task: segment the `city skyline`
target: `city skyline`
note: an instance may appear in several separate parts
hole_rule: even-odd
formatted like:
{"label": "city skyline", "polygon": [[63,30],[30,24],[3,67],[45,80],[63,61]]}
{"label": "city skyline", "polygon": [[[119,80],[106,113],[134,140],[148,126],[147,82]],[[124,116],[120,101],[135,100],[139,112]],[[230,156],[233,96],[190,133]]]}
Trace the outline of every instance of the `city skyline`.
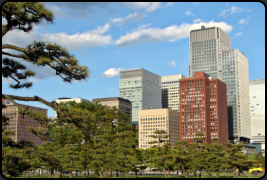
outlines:
{"label": "city skyline", "polygon": [[[48,101],[56,100],[61,97],[75,98],[80,97],[90,101],[95,98],[119,97],[119,82],[118,71],[136,68],[143,68],[160,76],[165,76],[181,74],[189,76],[189,31],[195,29],[200,29],[201,26],[210,27],[219,26],[231,39],[231,49],[238,49],[245,54],[249,61],[249,80],[265,78],[265,26],[264,5],[260,3],[193,3],[79,3],[62,3],[50,2],[44,4],[46,8],[54,12],[55,16],[55,24],[48,24],[44,23],[34,28],[33,32],[28,35],[22,32],[9,32],[3,39],[3,43],[17,45],[23,47],[35,40],[47,40],[65,47],[76,56],[82,65],[88,65],[90,72],[90,77],[87,81],[75,82],[71,84],[63,83],[60,78],[55,76],[55,72],[47,68],[37,67],[36,78],[31,79],[34,84],[29,90],[13,90],[7,87],[12,80],[2,78],[2,93],[31,97],[37,95]],[[41,103],[33,102],[18,102],[48,109],[48,116],[54,116],[54,111]],[[47,91],[47,87],[53,87],[53,91]],[[30,64],[30,68],[35,67]]]}

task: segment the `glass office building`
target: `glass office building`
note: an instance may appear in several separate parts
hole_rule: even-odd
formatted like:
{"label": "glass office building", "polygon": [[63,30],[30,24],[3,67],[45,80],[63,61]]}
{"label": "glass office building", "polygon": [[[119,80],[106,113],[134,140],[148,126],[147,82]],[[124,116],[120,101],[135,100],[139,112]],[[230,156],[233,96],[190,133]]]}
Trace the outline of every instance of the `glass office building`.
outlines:
{"label": "glass office building", "polygon": [[203,25],[200,29],[190,31],[190,60],[189,73],[192,78],[195,72],[204,72],[213,78],[217,78],[226,83],[227,87],[228,125],[229,138],[230,142],[247,141],[251,138],[251,134],[249,108],[249,83],[248,64],[248,60],[244,54],[237,49],[231,49],[231,40],[229,36],[218,27],[205,28]]}
{"label": "glass office building", "polygon": [[138,124],[138,112],[139,110],[150,109],[159,109],[162,107],[161,90],[161,77],[153,73],[141,68],[136,69],[124,70],[123,70],[119,72],[119,97],[130,100],[132,104],[132,124]]}
{"label": "glass office building", "polygon": [[186,77],[181,74],[177,74],[179,75],[162,76],[161,78],[162,88],[162,108],[169,108],[173,110],[179,111],[180,106],[179,101],[179,80],[184,78]]}

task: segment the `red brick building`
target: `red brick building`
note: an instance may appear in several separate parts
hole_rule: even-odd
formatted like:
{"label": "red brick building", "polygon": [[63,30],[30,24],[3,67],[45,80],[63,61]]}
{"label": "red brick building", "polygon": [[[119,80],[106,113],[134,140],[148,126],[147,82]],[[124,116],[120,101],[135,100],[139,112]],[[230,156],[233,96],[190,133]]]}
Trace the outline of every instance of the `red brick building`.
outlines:
{"label": "red brick building", "polygon": [[227,107],[227,103],[226,84],[218,79],[211,79],[208,75],[203,72],[199,72],[194,74],[194,78],[188,78],[180,80],[179,88],[180,92],[180,140],[186,140],[190,143],[196,142],[194,139],[196,133],[203,133],[205,136],[205,142],[211,143],[213,138],[217,137],[220,138],[225,147],[225,142],[228,142],[228,130]]}

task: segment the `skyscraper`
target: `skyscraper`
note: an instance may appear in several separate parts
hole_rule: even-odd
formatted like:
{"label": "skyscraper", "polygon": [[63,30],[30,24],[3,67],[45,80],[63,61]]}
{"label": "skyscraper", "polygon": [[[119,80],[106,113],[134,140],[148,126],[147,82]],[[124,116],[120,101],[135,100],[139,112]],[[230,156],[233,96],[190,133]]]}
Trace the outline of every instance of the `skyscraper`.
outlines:
{"label": "skyscraper", "polygon": [[257,80],[251,80],[249,81],[250,93],[250,105],[251,125],[251,134],[252,136],[251,141],[251,145],[255,146],[258,154],[262,149],[265,149],[265,79],[259,79]]}
{"label": "skyscraper", "polygon": [[228,124],[229,138],[230,142],[245,141],[251,138],[249,106],[249,87],[248,64],[248,60],[243,53],[236,49],[231,49],[231,40],[229,36],[218,27],[205,28],[203,25],[200,29],[190,31],[190,60],[189,73],[191,77],[197,72],[204,72],[213,78],[217,78],[226,83],[227,87]]}
{"label": "skyscraper", "polygon": [[181,116],[180,125],[180,134],[181,140],[186,140],[190,143],[196,142],[195,138],[197,133],[203,133],[205,136],[205,142],[209,143],[213,141],[212,138],[220,138],[225,148],[228,141],[228,135],[227,105],[226,88],[226,84],[218,79],[213,79],[203,72],[198,72],[200,73],[195,73],[193,78],[187,78],[180,80],[180,118]]}
{"label": "skyscraper", "polygon": [[138,124],[138,112],[139,110],[150,109],[158,109],[162,107],[161,100],[161,77],[157,75],[142,68],[136,68],[138,69],[123,70],[119,72],[119,97],[130,100],[132,104],[132,124]]}
{"label": "skyscraper", "polygon": [[177,74],[179,75],[161,76],[162,90],[162,108],[169,108],[173,110],[177,110],[178,111],[180,106],[179,103],[179,80],[184,78],[186,77],[181,74]]}

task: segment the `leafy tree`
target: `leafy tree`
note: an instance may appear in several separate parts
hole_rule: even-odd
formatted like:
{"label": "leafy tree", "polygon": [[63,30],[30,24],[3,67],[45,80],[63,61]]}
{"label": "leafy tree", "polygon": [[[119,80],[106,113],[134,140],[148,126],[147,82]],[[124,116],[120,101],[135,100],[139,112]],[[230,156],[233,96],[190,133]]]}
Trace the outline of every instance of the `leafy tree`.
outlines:
{"label": "leafy tree", "polygon": [[152,166],[154,169],[156,166],[157,165],[153,162],[153,158],[157,157],[157,152],[160,151],[156,148],[150,147],[152,148],[145,149],[144,154],[144,158],[145,158],[147,163],[149,164],[149,165],[151,171]]}
{"label": "leafy tree", "polygon": [[32,147],[35,151],[30,150],[32,149],[23,148],[17,149],[17,155],[25,162],[29,165],[29,168],[26,170],[27,174],[27,178],[29,178],[29,171],[34,170],[39,166],[40,166],[40,161],[36,152],[37,147],[34,144],[31,140],[26,141],[22,140],[21,143],[28,147]]}
{"label": "leafy tree", "polygon": [[134,151],[133,162],[133,166],[132,171],[134,171],[136,176],[136,178],[138,178],[138,174],[137,173],[142,170],[146,169],[148,166],[144,164],[144,158],[145,160],[144,151],[143,149],[135,148]]}
{"label": "leafy tree", "polygon": [[[39,157],[41,160],[42,164],[48,171],[50,175],[50,178],[52,178],[53,172],[53,170],[57,170],[61,172],[62,172],[63,168],[61,162],[62,156],[61,151],[62,147],[59,143],[55,142],[48,142],[44,143],[39,146],[38,145],[37,153]],[[61,175],[62,177],[62,174]]]}
{"label": "leafy tree", "polygon": [[234,170],[234,174],[233,178],[236,178],[236,174],[237,170],[245,177],[247,176],[243,173],[245,171],[243,170],[248,170],[254,163],[255,165],[255,161],[247,158],[247,156],[242,153],[242,148],[246,145],[243,143],[237,144],[227,143],[226,144],[229,148],[225,151],[227,152],[226,157],[226,164],[223,166],[229,169],[231,168]]}
{"label": "leafy tree", "polygon": [[[116,131],[115,137],[112,146],[114,147],[116,154],[115,153],[116,158],[114,160],[116,164],[116,169],[121,172],[121,178],[123,178],[125,173],[129,172],[133,167],[135,151],[134,150],[137,144],[136,133],[133,127],[126,121],[120,121],[122,122],[117,122]],[[126,116],[124,117],[128,119]]]}
{"label": "leafy tree", "polygon": [[[6,56],[2,60],[2,76],[5,78],[11,78],[17,83],[13,84],[10,84],[10,88],[17,89],[28,88],[32,86],[32,83],[27,81],[28,77],[35,77],[35,72],[27,69],[27,67],[18,61],[10,58],[18,58],[23,61],[39,66],[47,66],[55,70],[55,74],[61,77],[64,82],[71,82],[74,80],[82,80],[88,77],[88,68],[85,66],[78,65],[78,60],[65,49],[59,45],[48,42],[34,41],[33,43],[28,45],[24,48],[8,44],[2,44],[2,54]],[[2,7],[2,18],[6,19],[6,24],[2,24],[2,39],[11,31],[15,30],[18,31],[22,31],[28,33],[32,31],[34,25],[37,25],[44,21],[49,23],[53,23],[54,17],[52,12],[46,9],[42,3],[32,2],[5,2]],[[53,101],[49,102],[37,96],[31,97],[26,97],[2,94],[2,98],[10,100],[13,104],[19,108],[19,113],[22,113],[41,123],[41,128],[37,128],[29,127],[24,120],[24,122],[28,130],[37,136],[41,135],[42,139],[48,134],[45,134],[48,124],[52,120],[39,113],[24,108],[15,102],[14,100],[27,101],[38,101],[48,106],[57,111],[57,104]],[[21,146],[22,144],[12,142],[14,143],[7,144],[11,146]]]}
{"label": "leafy tree", "polygon": [[10,177],[11,178],[17,177],[20,176],[21,173],[25,171],[31,167],[31,165],[24,161],[18,154],[19,153],[17,148],[12,148],[8,146],[9,147],[3,147],[2,150],[2,172],[6,172]]}
{"label": "leafy tree", "polygon": [[[164,176],[164,178],[167,178],[166,170],[172,162],[172,155],[170,154],[171,152],[171,147],[170,143],[168,139],[169,136],[165,130],[156,130],[154,133],[154,135],[150,135],[150,137],[157,139],[157,140],[149,142],[149,144],[158,144],[153,146],[159,150],[157,153],[158,156],[152,159],[157,164],[159,168],[163,170]],[[164,141],[164,144],[160,144],[163,143]]]}
{"label": "leafy tree", "polygon": [[174,154],[174,165],[175,163],[174,169],[178,170],[182,170],[184,177],[188,178],[187,173],[187,171],[190,167],[192,156],[190,153],[190,146],[188,141],[183,140],[181,141],[176,142],[176,145],[174,149],[173,148]]}
{"label": "leafy tree", "polygon": [[215,143],[211,143],[210,147],[211,149],[210,153],[209,154],[208,159],[209,165],[211,170],[216,172],[216,178],[218,178],[220,177],[219,172],[220,169],[222,169],[222,165],[224,162],[224,157],[226,152],[224,147],[221,142],[219,138],[214,138]]}
{"label": "leafy tree", "polygon": [[197,133],[195,138],[194,138],[196,141],[197,142],[190,145],[194,147],[195,148],[191,150],[192,156],[192,169],[196,171],[197,170],[199,170],[199,178],[201,178],[201,175],[202,171],[208,168],[208,160],[207,158],[209,154],[209,145],[208,143],[204,143],[205,137],[203,133]]}

